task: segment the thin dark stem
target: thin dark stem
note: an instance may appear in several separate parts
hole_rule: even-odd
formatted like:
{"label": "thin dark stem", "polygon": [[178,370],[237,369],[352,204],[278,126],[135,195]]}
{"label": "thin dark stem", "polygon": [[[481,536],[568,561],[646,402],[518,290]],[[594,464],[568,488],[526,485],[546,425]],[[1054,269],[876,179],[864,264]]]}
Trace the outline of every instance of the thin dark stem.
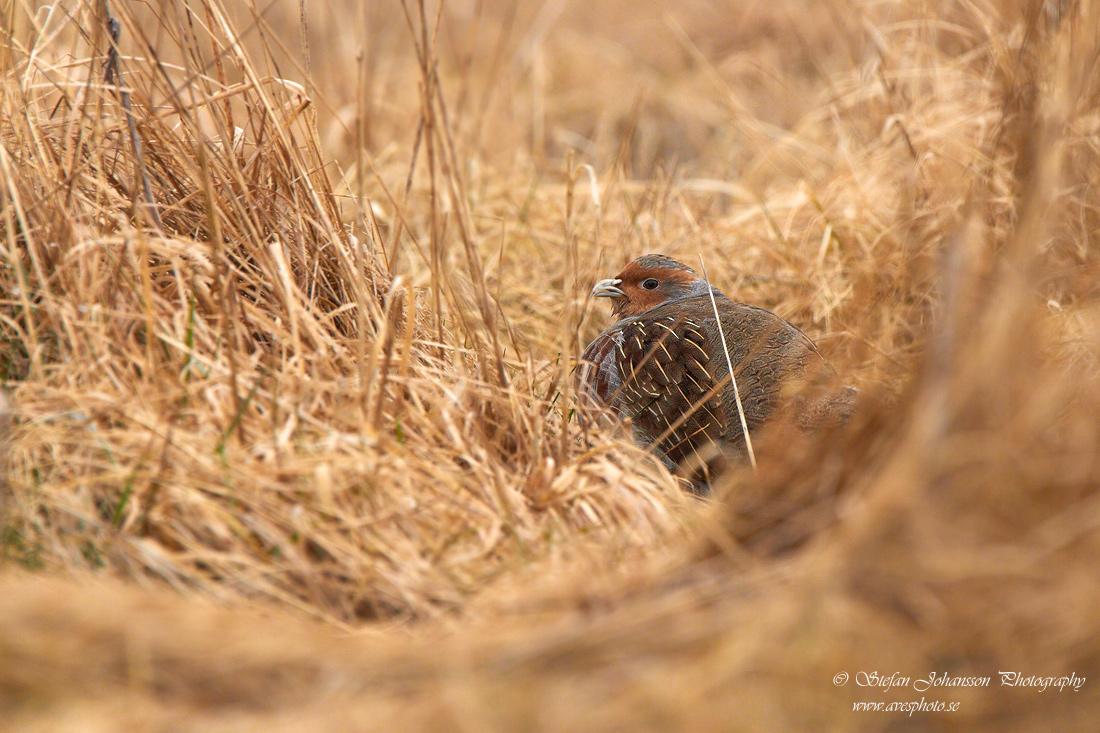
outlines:
{"label": "thin dark stem", "polygon": [[105,72],[105,81],[107,85],[116,85],[121,104],[125,112],[130,140],[134,156],[135,178],[141,181],[142,189],[146,210],[157,229],[163,232],[164,228],[153,197],[147,173],[144,164],[141,140],[137,130],[136,120],[133,112],[129,93],[122,85],[119,70],[119,57],[118,46],[121,29],[120,21],[111,14],[108,0],[102,0],[110,42]]}

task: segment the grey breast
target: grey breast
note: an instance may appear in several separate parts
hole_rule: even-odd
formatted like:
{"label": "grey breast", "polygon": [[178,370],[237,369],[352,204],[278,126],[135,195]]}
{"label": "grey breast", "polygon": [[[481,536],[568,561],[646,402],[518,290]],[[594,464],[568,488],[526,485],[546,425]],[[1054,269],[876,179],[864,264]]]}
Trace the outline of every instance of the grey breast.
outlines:
{"label": "grey breast", "polygon": [[622,343],[622,333],[619,324],[615,324],[599,335],[589,344],[582,356],[578,379],[583,397],[604,406],[610,406],[611,402],[620,392],[622,383],[618,372],[616,354]]}

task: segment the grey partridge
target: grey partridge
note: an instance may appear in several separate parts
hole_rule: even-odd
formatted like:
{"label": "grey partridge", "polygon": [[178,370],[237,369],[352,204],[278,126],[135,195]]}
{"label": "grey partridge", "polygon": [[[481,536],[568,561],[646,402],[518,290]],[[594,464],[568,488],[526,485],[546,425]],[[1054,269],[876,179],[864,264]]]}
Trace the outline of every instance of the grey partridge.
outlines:
{"label": "grey partridge", "polygon": [[762,425],[787,398],[791,398],[795,423],[805,428],[842,423],[848,416],[855,391],[848,387],[823,397],[809,398],[797,394],[811,381],[836,374],[809,338],[797,328],[766,309],[733,302],[689,267],[667,256],[651,254],[630,262],[616,277],[595,283],[592,296],[612,299],[612,313],[618,320],[593,340],[584,351],[577,378],[582,407],[602,406],[630,423],[635,441],[658,455],[669,467],[690,466],[704,481],[715,456],[744,450],[744,435],[715,312],[720,319],[747,426],[750,432]]}

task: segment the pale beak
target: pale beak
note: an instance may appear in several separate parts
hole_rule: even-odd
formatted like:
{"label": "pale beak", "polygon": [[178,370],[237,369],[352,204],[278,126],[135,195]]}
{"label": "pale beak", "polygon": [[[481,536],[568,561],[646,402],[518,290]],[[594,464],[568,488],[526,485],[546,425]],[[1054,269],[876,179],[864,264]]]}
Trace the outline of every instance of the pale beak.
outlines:
{"label": "pale beak", "polygon": [[625,297],[625,292],[618,287],[623,281],[617,278],[612,278],[599,281],[596,283],[591,292],[592,297],[607,297],[614,298]]}

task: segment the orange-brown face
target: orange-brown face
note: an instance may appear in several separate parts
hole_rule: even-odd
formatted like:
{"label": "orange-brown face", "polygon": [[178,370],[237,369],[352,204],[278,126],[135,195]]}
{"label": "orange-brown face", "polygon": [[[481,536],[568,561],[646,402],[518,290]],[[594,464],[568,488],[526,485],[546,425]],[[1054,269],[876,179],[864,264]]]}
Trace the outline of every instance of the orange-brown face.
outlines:
{"label": "orange-brown face", "polygon": [[673,260],[659,256],[649,255],[629,263],[616,277],[598,282],[592,290],[592,296],[613,298],[612,313],[619,320],[637,315],[670,301],[705,293],[705,287],[701,278],[687,267]]}

